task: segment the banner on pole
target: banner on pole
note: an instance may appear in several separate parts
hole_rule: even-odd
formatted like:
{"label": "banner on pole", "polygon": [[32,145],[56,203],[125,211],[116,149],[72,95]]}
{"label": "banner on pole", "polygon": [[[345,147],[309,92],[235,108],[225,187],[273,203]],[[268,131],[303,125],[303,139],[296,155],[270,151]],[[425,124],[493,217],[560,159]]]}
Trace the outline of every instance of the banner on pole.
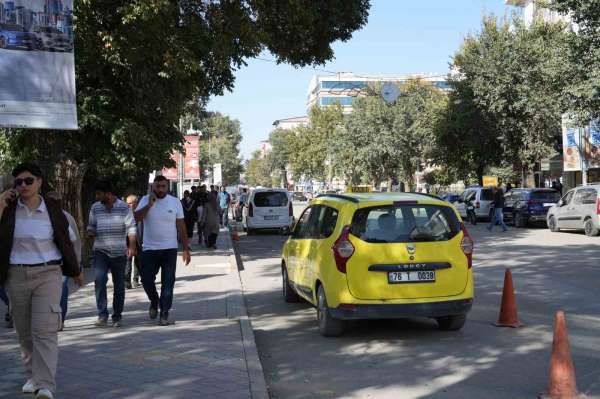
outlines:
{"label": "banner on pole", "polygon": [[73,0],[0,0],[0,127],[44,129],[58,129],[73,130],[78,128],[76,108],[75,79],[73,45]]}

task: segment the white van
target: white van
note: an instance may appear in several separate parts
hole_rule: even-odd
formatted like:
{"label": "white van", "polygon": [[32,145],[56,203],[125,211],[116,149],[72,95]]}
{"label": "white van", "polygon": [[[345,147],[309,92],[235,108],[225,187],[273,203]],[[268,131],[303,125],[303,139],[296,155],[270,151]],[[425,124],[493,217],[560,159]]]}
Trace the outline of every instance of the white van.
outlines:
{"label": "white van", "polygon": [[293,207],[290,195],[287,190],[274,188],[270,189],[260,188],[252,191],[249,196],[247,205],[243,211],[243,228],[250,235],[258,229],[279,229],[289,231],[294,224]]}
{"label": "white van", "polygon": [[469,201],[474,205],[477,218],[490,218],[491,207],[494,201],[492,187],[471,186],[466,189],[453,204],[463,219],[467,218],[467,214],[465,205],[465,201]]}

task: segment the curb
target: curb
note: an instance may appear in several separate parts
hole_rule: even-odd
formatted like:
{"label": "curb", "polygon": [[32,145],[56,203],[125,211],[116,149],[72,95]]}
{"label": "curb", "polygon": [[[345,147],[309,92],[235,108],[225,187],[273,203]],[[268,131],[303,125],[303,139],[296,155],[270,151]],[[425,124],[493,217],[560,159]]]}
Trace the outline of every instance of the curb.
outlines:
{"label": "curb", "polygon": [[230,275],[232,279],[232,288],[229,293],[227,303],[227,317],[233,319],[237,319],[239,323],[242,336],[242,340],[247,368],[250,384],[251,399],[269,399],[270,397],[268,392],[263,370],[257,348],[254,334],[244,298],[243,293],[243,287],[237,264],[235,252],[229,230],[222,230],[221,233],[226,233],[226,240],[229,250]]}

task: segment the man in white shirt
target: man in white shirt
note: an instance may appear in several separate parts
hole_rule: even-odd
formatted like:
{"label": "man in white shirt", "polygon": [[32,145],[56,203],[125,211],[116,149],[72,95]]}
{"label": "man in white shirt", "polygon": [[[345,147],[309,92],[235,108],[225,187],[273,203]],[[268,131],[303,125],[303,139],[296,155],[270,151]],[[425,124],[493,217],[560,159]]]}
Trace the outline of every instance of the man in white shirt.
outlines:
{"label": "man in white shirt", "polygon": [[[182,241],[183,249],[182,259],[185,265],[190,264],[190,252],[187,232],[184,219],[183,207],[178,199],[168,194],[168,180],[163,176],[156,176],[153,183],[151,193],[142,198],[135,212],[135,220],[144,222],[144,233],[141,276],[143,286],[150,301],[149,317],[156,320],[160,306],[160,314],[159,325],[164,326],[169,325],[169,313],[173,300],[173,290],[175,285],[178,244],[178,237]],[[161,292],[159,297],[155,284],[156,276],[161,269]]]}

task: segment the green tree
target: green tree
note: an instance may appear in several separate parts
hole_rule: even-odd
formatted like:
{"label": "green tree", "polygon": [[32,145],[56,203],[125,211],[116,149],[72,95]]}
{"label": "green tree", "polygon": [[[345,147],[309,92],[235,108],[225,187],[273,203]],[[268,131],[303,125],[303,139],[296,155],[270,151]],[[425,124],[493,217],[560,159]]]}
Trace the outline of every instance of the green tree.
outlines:
{"label": "green tree", "polygon": [[[453,65],[459,76],[454,85],[459,92],[449,103],[450,108],[446,120],[456,121],[457,125],[447,126],[456,133],[446,133],[446,138],[457,138],[460,130],[466,126],[475,130],[467,135],[468,140],[479,131],[481,140],[475,146],[467,144],[467,155],[457,157],[453,156],[452,165],[460,170],[467,164],[477,167],[477,175],[482,175],[483,161],[476,153],[479,146],[489,158],[486,166],[495,166],[500,159],[524,170],[530,170],[536,162],[553,152],[553,146],[561,136],[561,116],[569,106],[565,92],[571,80],[571,67],[567,58],[569,43],[565,25],[537,20],[528,28],[520,19],[500,22],[491,15],[483,20],[481,32],[467,36],[461,48],[454,56]],[[446,141],[442,148],[456,148],[454,141]]]}
{"label": "green tree", "polygon": [[420,163],[424,161],[428,146],[433,136],[434,125],[430,122],[432,109],[436,107],[439,102],[444,101],[444,94],[430,84],[419,80],[412,80],[400,87],[400,97],[392,104],[388,104],[381,98],[379,88],[374,88],[372,95],[357,98],[353,106],[353,112],[344,121],[343,125],[335,131],[330,141],[333,157],[333,165],[338,175],[345,176],[348,183],[369,182],[379,186],[380,182],[395,180],[400,177],[406,180],[411,186],[414,182],[414,175]]}
{"label": "green tree", "polygon": [[290,139],[291,147],[290,158],[289,162],[295,176],[303,176],[308,179],[315,179],[324,181],[332,177],[330,168],[328,167],[332,154],[330,146],[330,138],[336,128],[342,124],[343,118],[342,108],[340,104],[336,104],[328,107],[322,107],[314,106],[309,113],[309,122],[308,126],[300,126],[293,129],[294,136]]}
{"label": "green tree", "polygon": [[276,183],[281,187],[287,187],[287,183],[288,179],[287,170],[289,166],[293,151],[294,132],[289,129],[285,129],[277,128],[270,133],[269,138],[269,142],[272,148],[268,155],[270,166],[273,172],[281,177],[279,182]]}
{"label": "green tree", "polygon": [[240,122],[218,112],[202,112],[197,116],[188,115],[182,121],[185,126],[192,126],[195,130],[199,130],[201,134],[200,139],[200,167],[206,176],[213,172],[213,166],[221,163],[223,184],[234,184],[239,182],[239,176],[243,169],[242,161],[240,157],[239,148],[242,138]]}
{"label": "green tree", "polygon": [[577,24],[577,30],[570,30],[570,50],[569,54],[574,78],[568,90],[569,100],[573,103],[569,110],[579,121],[586,124],[592,119],[600,118],[600,0],[553,0],[545,5],[567,15]]}
{"label": "green tree", "polygon": [[261,186],[270,187],[272,184],[272,180],[271,173],[272,169],[269,161],[267,157],[263,157],[260,150],[253,152],[250,159],[246,163],[246,180],[248,185],[255,186]]}
{"label": "green tree", "polygon": [[54,180],[69,179],[65,184],[60,184],[60,191],[69,201],[67,208],[78,216],[79,225],[83,225],[80,190],[85,177],[89,181],[99,174],[141,178],[150,171],[171,164],[170,155],[173,149],[182,147],[183,135],[178,129],[180,116],[190,112],[198,112],[198,106],[211,95],[219,95],[233,88],[235,71],[245,66],[245,60],[258,56],[265,50],[273,54],[277,61],[299,66],[322,64],[333,57],[332,42],[349,40],[353,32],[366,24],[369,6],[369,0],[333,0],[326,2],[308,2],[297,0],[274,2],[240,0],[216,2],[153,0],[126,1],[120,0],[81,0],[75,2],[75,52],[77,101],[80,132],[4,130],[0,135],[2,157],[12,164],[22,159],[34,159],[45,165],[48,172],[56,171]]}

